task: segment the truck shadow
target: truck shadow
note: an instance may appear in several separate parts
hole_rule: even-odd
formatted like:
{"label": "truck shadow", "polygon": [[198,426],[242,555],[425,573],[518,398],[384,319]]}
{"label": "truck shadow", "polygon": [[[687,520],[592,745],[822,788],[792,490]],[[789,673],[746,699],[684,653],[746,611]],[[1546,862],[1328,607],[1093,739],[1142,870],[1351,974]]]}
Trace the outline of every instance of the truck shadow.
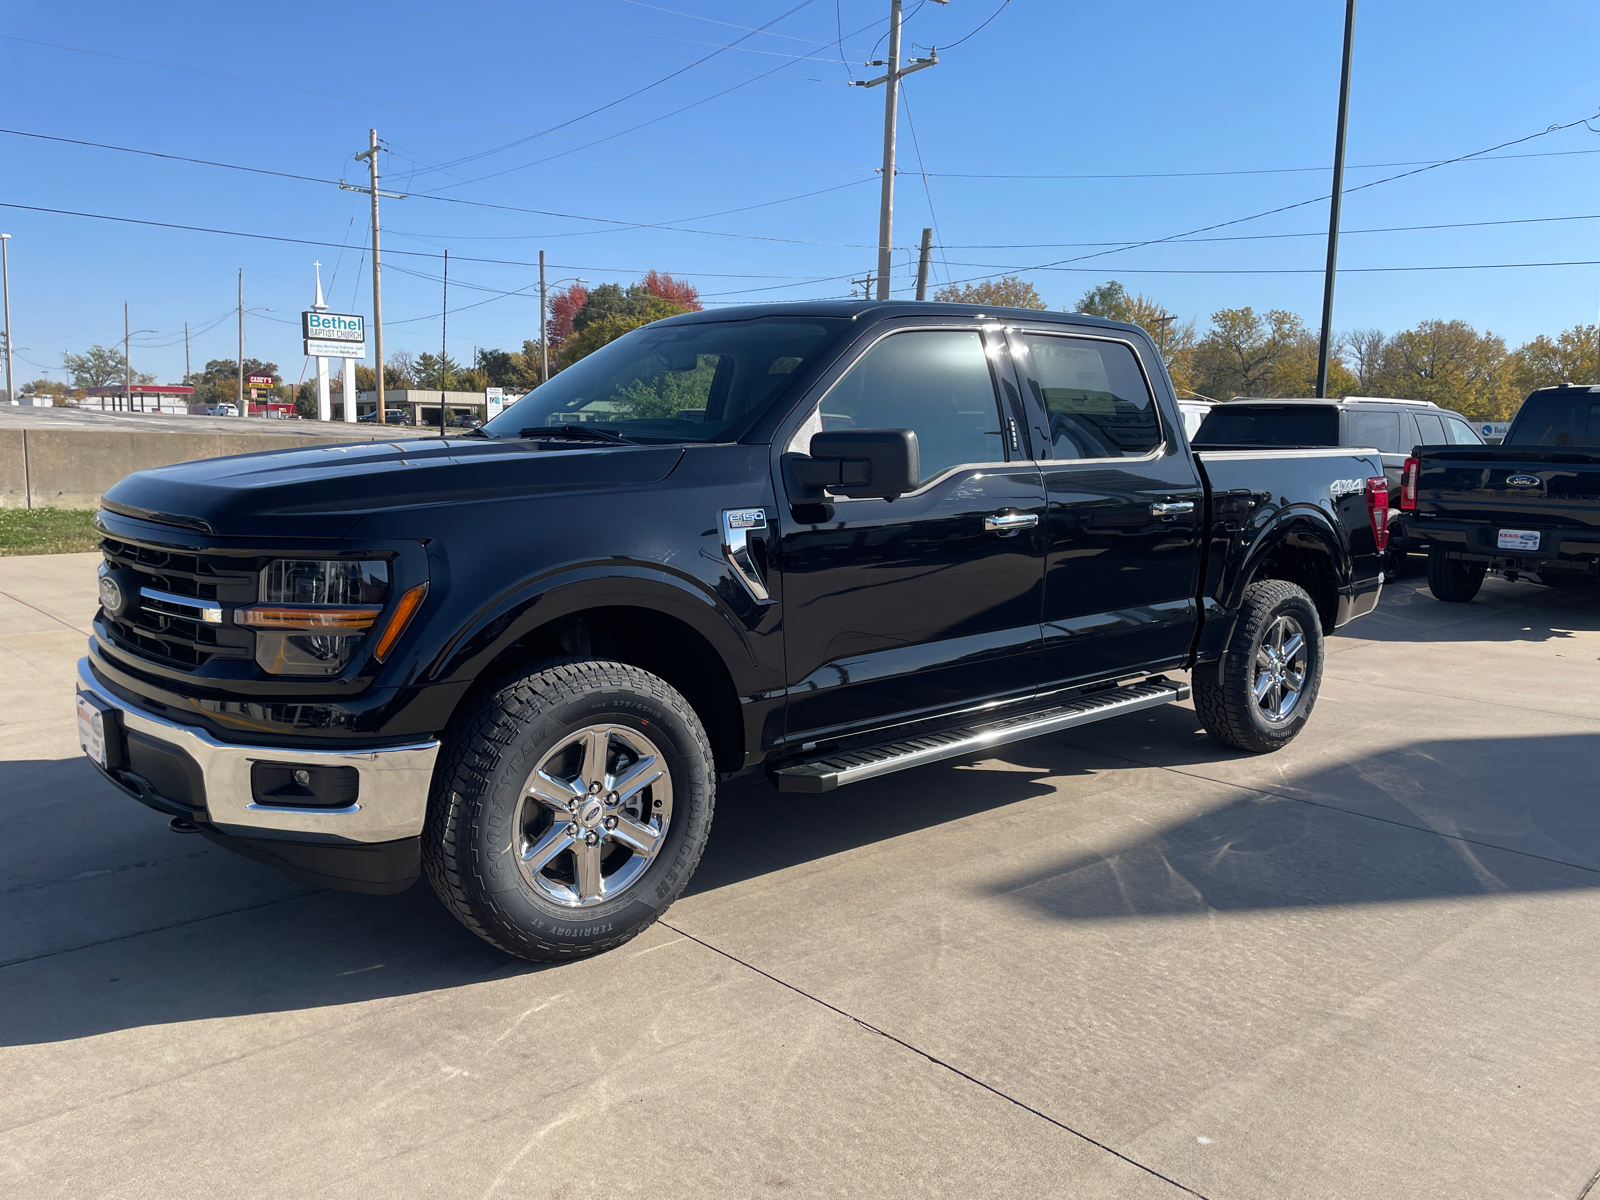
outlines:
{"label": "truck shadow", "polygon": [[[1270,794],[1220,783],[1207,786],[1232,793],[1227,802],[1119,845],[1092,844],[1043,871],[992,879],[982,891],[1065,920],[1119,919],[1311,905],[1347,905],[1595,887],[1600,881],[1600,811],[1583,781],[1600,752],[1600,734],[1563,737],[1417,742],[1302,775],[1276,776]],[[388,899],[306,889],[214,847],[212,854],[142,880],[137,870],[103,881],[112,891],[63,888],[50,899],[76,940],[0,970],[0,1046],[62,1041],[144,1026],[387,1000],[551,969],[510,959],[480,941],[444,912],[425,883]],[[1055,739],[1041,739],[980,762],[940,764],[820,796],[781,795],[762,782],[730,787],[720,799],[715,827],[689,897],[1055,793],[1072,794],[1080,777],[1151,768]],[[1193,713],[1178,708],[1161,715],[1171,754],[1197,771],[1233,757],[1192,736]],[[165,852],[167,837],[187,851],[199,839],[181,839],[145,822],[127,834],[128,854]],[[111,929],[108,910],[170,902],[174,917]],[[204,870],[213,882],[203,898],[163,892]],[[23,763],[42,787],[69,765]],[[1526,763],[1540,762],[1542,785],[1528,787]],[[1094,805],[1115,805],[1119,793],[1100,787]],[[1112,730],[1105,730],[1143,743],[1147,729]]]}
{"label": "truck shadow", "polygon": [[[1227,802],[1119,844],[1096,846],[1041,869],[991,881],[983,891],[1063,920],[1092,920],[1423,900],[1600,887],[1600,807],[1593,799],[1592,765],[1600,754],[1600,733],[1553,736],[1421,741],[1253,787],[1216,781],[1212,789],[1235,793]],[[1540,763],[1538,775],[1529,777],[1528,763]]]}

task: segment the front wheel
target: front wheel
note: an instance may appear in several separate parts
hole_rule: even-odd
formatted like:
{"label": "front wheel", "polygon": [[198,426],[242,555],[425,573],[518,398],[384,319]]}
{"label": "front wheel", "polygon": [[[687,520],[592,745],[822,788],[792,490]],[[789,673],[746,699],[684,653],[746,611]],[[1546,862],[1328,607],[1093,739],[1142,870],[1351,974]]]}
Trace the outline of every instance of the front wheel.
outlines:
{"label": "front wheel", "polygon": [[711,748],[698,716],[680,694],[660,678],[632,666],[610,661],[571,659],[540,663],[486,690],[453,721],[436,769],[423,842],[423,866],[439,898],[464,925],[502,951],[534,961],[562,961],[601,952],[629,940],[658,919],[681,893],[698,864],[712,821],[715,781]]}
{"label": "front wheel", "polygon": [[1486,564],[1450,558],[1443,548],[1435,545],[1430,551],[1428,563],[1429,588],[1436,599],[1447,602],[1466,603],[1471,601],[1480,589],[1486,573]]}
{"label": "front wheel", "polygon": [[1297,585],[1281,580],[1266,580],[1249,585],[1230,642],[1217,662],[1199,665],[1192,674],[1196,711],[1210,736],[1227,747],[1257,753],[1274,752],[1291,742],[1305,726],[1319,691],[1324,649],[1319,615],[1309,595]]}

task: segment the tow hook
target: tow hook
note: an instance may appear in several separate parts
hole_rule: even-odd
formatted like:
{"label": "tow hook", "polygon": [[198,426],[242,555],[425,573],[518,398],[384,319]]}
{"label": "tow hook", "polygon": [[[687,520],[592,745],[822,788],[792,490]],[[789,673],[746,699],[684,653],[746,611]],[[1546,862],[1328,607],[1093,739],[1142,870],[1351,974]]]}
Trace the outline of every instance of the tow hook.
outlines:
{"label": "tow hook", "polygon": [[181,817],[173,816],[169,822],[168,827],[171,832],[182,834],[200,833],[200,826]]}

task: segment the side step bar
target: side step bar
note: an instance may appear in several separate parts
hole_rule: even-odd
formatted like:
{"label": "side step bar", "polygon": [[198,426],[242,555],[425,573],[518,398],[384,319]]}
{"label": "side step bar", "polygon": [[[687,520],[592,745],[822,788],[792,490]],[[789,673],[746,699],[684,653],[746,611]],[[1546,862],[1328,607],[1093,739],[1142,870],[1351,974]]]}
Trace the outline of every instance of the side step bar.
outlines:
{"label": "side step bar", "polygon": [[1097,693],[1072,702],[987,723],[946,730],[865,749],[834,753],[773,771],[773,778],[780,792],[821,793],[852,783],[930,763],[1185,699],[1191,694],[1188,685],[1157,678]]}

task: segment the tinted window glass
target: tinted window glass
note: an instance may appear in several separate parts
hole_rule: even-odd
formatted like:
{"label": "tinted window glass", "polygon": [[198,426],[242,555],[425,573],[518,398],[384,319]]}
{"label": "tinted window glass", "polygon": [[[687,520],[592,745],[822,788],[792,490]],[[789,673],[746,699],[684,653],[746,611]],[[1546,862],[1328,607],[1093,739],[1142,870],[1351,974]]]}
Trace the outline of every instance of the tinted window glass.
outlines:
{"label": "tinted window glass", "polygon": [[1372,447],[1383,453],[1398,453],[1400,449],[1400,415],[1393,412],[1352,410],[1347,413],[1347,433],[1346,444],[1353,447]]}
{"label": "tinted window glass", "polygon": [[1163,444],[1159,414],[1131,349],[1126,344],[1037,334],[1022,334],[1031,352],[1034,376],[1029,382],[1049,418],[1053,459],[1092,459],[1143,455]]}
{"label": "tinted window glass", "polygon": [[1339,445],[1338,409],[1332,406],[1291,405],[1221,404],[1211,410],[1194,439],[1194,445],[1328,447]]}
{"label": "tinted window glass", "polygon": [[782,392],[791,375],[848,327],[848,321],[832,318],[777,318],[756,320],[644,326],[596,350],[522,398],[483,428],[490,436],[516,438],[524,428],[569,424],[592,425],[640,442],[660,442],[736,440]]}
{"label": "tinted window glass", "polygon": [[1449,442],[1453,444],[1468,445],[1482,445],[1482,438],[1465,421],[1452,417],[1445,417],[1444,421]]}
{"label": "tinted window glass", "polygon": [[829,391],[820,404],[821,429],[910,429],[917,433],[923,482],[958,464],[1004,461],[996,397],[981,335],[973,330],[909,331],[891,335],[874,344]]}
{"label": "tinted window glass", "polygon": [[1540,396],[1536,393],[1527,399],[1518,413],[1505,440],[1506,445],[1557,447],[1600,447],[1600,402],[1591,394]]}
{"label": "tinted window glass", "polygon": [[1448,439],[1441,420],[1437,415],[1422,413],[1416,414],[1415,419],[1419,428],[1420,444],[1446,444]]}

